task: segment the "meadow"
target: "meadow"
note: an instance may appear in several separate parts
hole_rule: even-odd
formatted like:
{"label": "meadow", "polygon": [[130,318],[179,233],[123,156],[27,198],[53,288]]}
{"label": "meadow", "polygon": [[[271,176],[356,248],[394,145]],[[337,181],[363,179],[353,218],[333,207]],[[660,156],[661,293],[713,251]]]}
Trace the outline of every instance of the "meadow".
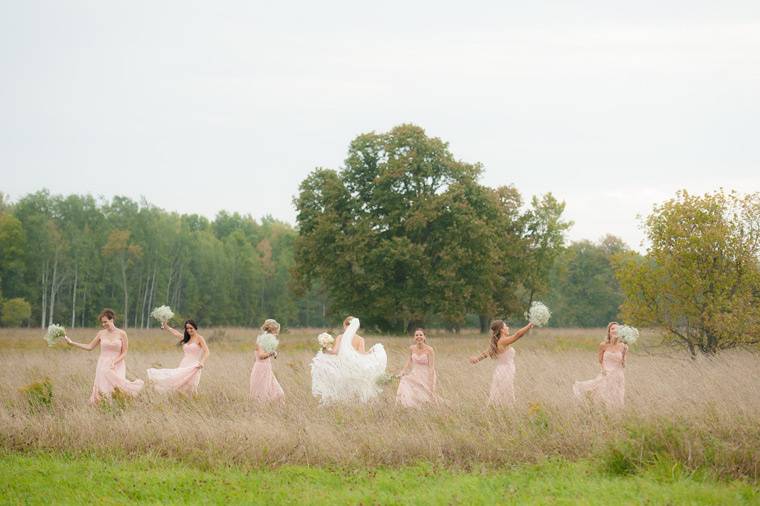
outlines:
{"label": "meadow", "polygon": [[[255,406],[247,398],[256,329],[201,329],[212,351],[195,398],[168,397],[146,390],[140,398],[87,406],[98,353],[45,345],[40,329],[0,329],[0,437],[2,452],[1,469],[13,469],[34,458],[57,465],[57,458],[86,470],[94,459],[106,463],[159,462],[217,473],[219,469],[234,469],[234,473],[271,473],[282,478],[290,473],[392,473],[427,469],[430,480],[451,472],[450,481],[474,475],[499,482],[506,472],[516,476],[558,466],[582,481],[597,472],[600,480],[639,479],[656,469],[669,469],[675,480],[697,477],[719,481],[736,493],[728,481],[740,479],[741,497],[756,501],[760,460],[760,355],[748,350],[726,351],[714,358],[690,359],[684,351],[663,345],[655,333],[647,331],[631,351],[626,370],[626,407],[622,413],[611,413],[573,399],[572,382],[597,375],[596,348],[604,329],[536,329],[517,343],[517,405],[512,410],[488,408],[485,403],[493,365],[489,360],[471,366],[466,358],[486,348],[487,338],[473,334],[431,334],[429,342],[436,350],[440,391],[447,404],[424,410],[408,410],[394,406],[395,383],[387,386],[380,399],[366,406],[320,406],[310,393],[309,361],[316,351],[316,329],[295,329],[281,336],[280,356],[273,365],[287,396],[283,406]],[[182,355],[169,335],[156,330],[130,330],[130,350],[127,360],[128,378],[144,378],[147,367],[175,367]],[[382,341],[388,351],[390,372],[397,372],[405,362],[409,338],[367,335],[367,345]],[[95,329],[74,329],[69,336],[84,343],[95,334]]]}

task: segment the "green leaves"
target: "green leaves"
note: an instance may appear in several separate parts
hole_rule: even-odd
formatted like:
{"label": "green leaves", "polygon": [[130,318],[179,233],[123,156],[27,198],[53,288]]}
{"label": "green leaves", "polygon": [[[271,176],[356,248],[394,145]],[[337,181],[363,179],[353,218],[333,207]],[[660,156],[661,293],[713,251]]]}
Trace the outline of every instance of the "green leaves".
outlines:
{"label": "green leaves", "polygon": [[[0,277],[4,298],[22,297],[31,304],[31,320],[38,323],[45,314],[45,324],[52,319],[72,326],[91,325],[102,307],[117,307],[119,324],[123,324],[126,313],[130,327],[149,325],[149,310],[157,305],[170,304],[179,314],[192,317],[201,325],[257,325],[267,317],[274,317],[286,324],[298,324],[303,310],[303,324],[324,324],[323,295],[309,292],[299,296],[289,291],[297,231],[291,226],[268,217],[258,220],[235,213],[221,212],[213,221],[198,215],[179,215],[122,197],[97,202],[92,196],[56,196],[43,191],[26,196],[0,213]],[[11,326],[17,318],[2,323]]]}
{"label": "green leaves", "polygon": [[733,192],[727,193],[721,191],[697,197],[682,190],[672,199],[656,207],[645,223],[651,245],[644,260],[623,256],[618,263],[617,274],[626,297],[622,310],[625,316],[643,325],[657,325],[665,328],[670,338],[684,344],[693,355],[697,350],[708,353],[745,344],[760,344],[760,332],[756,323],[760,320],[760,232],[760,194],[739,195]]}
{"label": "green leaves", "polygon": [[[342,172],[318,168],[302,182],[296,203],[300,235],[296,243],[295,277],[301,291],[318,282],[327,290],[335,314],[353,312],[361,314],[364,322],[387,330],[404,331],[435,316],[454,328],[463,324],[466,314],[501,314],[519,310],[516,292],[522,281],[531,279],[531,291],[542,289],[557,247],[561,248],[564,230],[570,225],[559,219],[565,206],[550,195],[534,201],[534,209],[523,216],[519,192],[510,186],[493,190],[477,183],[482,166],[456,160],[442,139],[427,137],[420,127],[403,124],[386,133],[364,133],[352,141]],[[531,267],[526,251],[543,254],[543,259]]]}
{"label": "green leaves", "polygon": [[546,300],[553,312],[552,326],[563,327],[603,327],[617,318],[619,307],[623,300],[623,293],[615,276],[614,263],[620,254],[630,254],[633,260],[638,256],[629,250],[621,240],[613,236],[608,236],[598,243],[587,241],[574,242],[559,255],[550,271],[549,282],[551,289],[549,296]]}

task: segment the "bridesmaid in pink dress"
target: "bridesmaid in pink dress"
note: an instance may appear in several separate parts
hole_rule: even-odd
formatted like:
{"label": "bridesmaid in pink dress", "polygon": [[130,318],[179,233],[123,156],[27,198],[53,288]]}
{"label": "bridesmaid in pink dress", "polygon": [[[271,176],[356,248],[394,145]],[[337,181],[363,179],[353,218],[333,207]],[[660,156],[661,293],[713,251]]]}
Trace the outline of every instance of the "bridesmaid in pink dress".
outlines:
{"label": "bridesmaid in pink dress", "polygon": [[147,370],[147,375],[155,390],[164,393],[175,392],[188,395],[196,395],[202,371],[210,352],[204,338],[197,331],[197,325],[192,319],[184,322],[184,335],[166,324],[162,324],[162,328],[167,330],[180,340],[183,351],[183,357],[178,367],[174,369],[158,369],[152,368]]}
{"label": "bridesmaid in pink dress", "polygon": [[514,360],[515,350],[510,346],[521,338],[534,326],[531,322],[513,335],[509,335],[509,328],[503,320],[495,320],[491,326],[492,335],[489,349],[478,356],[469,358],[471,363],[475,364],[488,357],[495,359],[497,363],[493,373],[489,397],[489,405],[498,406],[510,406],[515,403],[514,382],[516,370]]}
{"label": "bridesmaid in pink dress", "polygon": [[[250,379],[250,398],[256,401],[263,402],[284,401],[284,392],[282,388],[273,373],[271,357],[277,357],[277,351],[267,352],[261,350],[258,338],[255,353],[255,360]],[[266,333],[278,336],[280,329],[280,324],[273,319],[267,319],[261,328]]]}
{"label": "bridesmaid in pink dress", "polygon": [[400,380],[396,396],[396,405],[412,408],[419,408],[428,403],[437,404],[441,401],[436,392],[437,377],[435,367],[435,354],[433,348],[426,343],[426,337],[423,329],[417,328],[414,337],[415,345],[410,346],[410,356],[399,374]]}
{"label": "bridesmaid in pink dress", "polygon": [[575,381],[573,388],[574,395],[580,399],[590,399],[612,409],[622,409],[624,405],[625,385],[625,377],[624,373],[625,363],[628,347],[625,343],[620,342],[617,335],[617,322],[610,322],[607,328],[607,339],[599,344],[598,359],[602,371],[596,378],[585,381]]}
{"label": "bridesmaid in pink dress", "polygon": [[115,315],[111,309],[104,309],[98,317],[103,328],[89,344],[77,343],[65,336],[65,341],[70,345],[89,351],[93,349],[99,344],[101,349],[96,368],[96,373],[93,387],[89,402],[94,404],[105,398],[110,398],[111,394],[117,389],[130,396],[136,396],[144,386],[143,380],[127,381],[125,359],[128,349],[128,340],[126,332],[115,327],[114,321]]}

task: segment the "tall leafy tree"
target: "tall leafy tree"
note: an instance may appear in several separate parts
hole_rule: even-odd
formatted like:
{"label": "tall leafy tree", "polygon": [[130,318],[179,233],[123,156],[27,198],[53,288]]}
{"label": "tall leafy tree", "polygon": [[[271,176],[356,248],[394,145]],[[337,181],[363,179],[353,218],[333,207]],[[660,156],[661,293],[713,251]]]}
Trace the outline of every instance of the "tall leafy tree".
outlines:
{"label": "tall leafy tree", "polygon": [[350,146],[343,170],[316,169],[302,184],[296,201],[299,228],[294,273],[303,291],[319,282],[327,292],[335,312],[360,312],[369,322],[385,329],[406,330],[435,316],[454,329],[463,324],[466,315],[476,311],[485,320],[501,311],[516,309],[516,289],[529,278],[535,291],[545,276],[542,263],[531,271],[525,268],[528,247],[551,260],[567,225],[559,219],[564,206],[550,196],[534,201],[534,207],[527,215],[520,212],[521,199],[514,188],[489,189],[477,184],[481,166],[456,160],[442,140],[429,137],[415,125],[401,125],[386,133],[369,133],[358,136]]}
{"label": "tall leafy tree", "polygon": [[127,328],[129,324],[129,286],[128,271],[135,261],[141,257],[143,253],[143,248],[130,240],[131,231],[117,229],[109,233],[107,243],[102,247],[102,252],[105,257],[112,257],[115,259],[120,277],[123,293],[123,311],[124,327]]}
{"label": "tall leafy tree", "polygon": [[548,284],[550,271],[558,255],[562,252],[564,245],[564,233],[572,226],[572,222],[561,220],[565,207],[565,203],[558,200],[549,192],[541,197],[533,197],[530,209],[525,217],[526,225],[526,244],[524,260],[525,268],[523,285],[527,293],[527,302],[529,307],[535,296],[548,292]]}
{"label": "tall leafy tree", "polygon": [[632,255],[622,257],[617,264],[617,274],[626,297],[622,307],[624,316],[642,325],[651,325],[664,328],[669,338],[684,345],[693,356],[698,352],[710,354],[739,345],[760,343],[760,256],[760,194],[754,193],[741,196],[736,193],[726,193],[722,191],[700,196],[681,191],[673,198],[657,206],[646,220],[646,230],[650,245],[643,259]]}

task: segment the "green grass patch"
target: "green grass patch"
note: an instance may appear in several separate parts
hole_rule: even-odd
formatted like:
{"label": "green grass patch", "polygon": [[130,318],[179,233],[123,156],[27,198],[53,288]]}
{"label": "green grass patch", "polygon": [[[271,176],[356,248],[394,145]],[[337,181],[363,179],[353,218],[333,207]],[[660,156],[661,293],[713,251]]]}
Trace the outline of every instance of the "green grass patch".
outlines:
{"label": "green grass patch", "polygon": [[760,490],[742,481],[725,482],[687,473],[679,466],[661,462],[642,473],[620,476],[603,472],[597,463],[552,461],[543,464],[502,470],[460,471],[435,468],[427,464],[391,469],[332,469],[309,467],[286,467],[248,470],[230,467],[204,469],[150,456],[131,459],[80,457],[39,453],[35,454],[3,453],[0,457],[0,501],[11,504],[123,504],[132,503],[175,504],[184,503],[231,504],[518,504],[760,504]]}

